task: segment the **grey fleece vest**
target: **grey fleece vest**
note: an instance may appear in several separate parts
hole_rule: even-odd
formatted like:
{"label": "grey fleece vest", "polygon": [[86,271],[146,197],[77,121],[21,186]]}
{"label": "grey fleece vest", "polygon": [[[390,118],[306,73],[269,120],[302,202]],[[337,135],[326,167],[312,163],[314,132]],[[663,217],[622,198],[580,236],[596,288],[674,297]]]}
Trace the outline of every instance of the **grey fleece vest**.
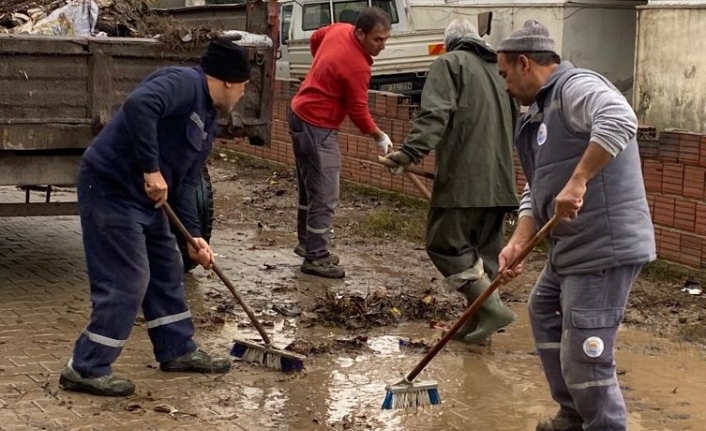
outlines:
{"label": "grey fleece vest", "polygon": [[[594,178],[588,183],[583,205],[576,219],[558,224],[550,234],[550,260],[559,274],[589,273],[627,264],[643,264],[656,258],[654,231],[645,192],[637,143],[634,137],[625,150],[620,153]],[[539,228],[554,214],[555,198],[566,184],[590,142],[590,134],[570,131],[562,111],[562,89],[569,78],[578,74],[590,74],[600,77],[612,88],[612,84],[594,72],[576,68],[568,62],[563,62],[539,92],[534,102],[518,127],[516,142],[519,157],[531,189],[533,215]]]}

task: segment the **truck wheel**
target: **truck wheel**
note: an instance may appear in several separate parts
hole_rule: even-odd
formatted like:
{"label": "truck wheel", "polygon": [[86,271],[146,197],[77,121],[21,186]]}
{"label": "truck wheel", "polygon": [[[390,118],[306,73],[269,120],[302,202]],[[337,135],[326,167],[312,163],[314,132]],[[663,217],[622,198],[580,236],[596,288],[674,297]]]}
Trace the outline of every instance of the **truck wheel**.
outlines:
{"label": "truck wheel", "polygon": [[[214,210],[213,191],[210,177],[207,167],[204,166],[199,186],[196,191],[196,199],[199,218],[201,226],[201,231],[205,240],[210,242],[213,227],[214,215]],[[184,271],[188,272],[199,265],[191,259],[188,254],[187,243],[185,239],[172,226],[172,231],[176,237],[179,248],[182,255],[184,266]]]}

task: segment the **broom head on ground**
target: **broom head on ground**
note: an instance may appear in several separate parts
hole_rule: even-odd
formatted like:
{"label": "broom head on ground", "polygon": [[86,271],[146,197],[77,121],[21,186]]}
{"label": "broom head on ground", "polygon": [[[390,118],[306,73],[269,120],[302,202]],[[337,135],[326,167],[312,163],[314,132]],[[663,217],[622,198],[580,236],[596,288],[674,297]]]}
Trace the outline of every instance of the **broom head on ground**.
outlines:
{"label": "broom head on ground", "polygon": [[304,361],[305,357],[296,353],[285,350],[277,349],[271,346],[264,346],[257,343],[241,340],[235,340],[234,346],[231,350],[231,355],[245,362],[260,364],[267,368],[284,372],[301,372],[304,368]]}

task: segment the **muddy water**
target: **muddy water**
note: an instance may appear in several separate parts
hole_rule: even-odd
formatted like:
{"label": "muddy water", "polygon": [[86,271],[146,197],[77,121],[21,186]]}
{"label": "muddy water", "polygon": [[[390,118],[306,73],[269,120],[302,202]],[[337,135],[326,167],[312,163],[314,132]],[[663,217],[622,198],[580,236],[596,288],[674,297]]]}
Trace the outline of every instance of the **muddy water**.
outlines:
{"label": "muddy water", "polygon": [[[384,411],[380,409],[387,384],[396,382],[422,358],[419,351],[399,346],[400,337],[433,339],[439,335],[438,331],[413,324],[369,332],[368,347],[357,352],[318,356],[308,360],[306,375],[292,380],[282,378],[268,388],[243,386],[239,396],[242,408],[268,414],[276,421],[278,429],[303,430],[325,429],[438,430],[472,429],[518,431],[533,430],[538,418],[553,413],[555,407],[548,394],[538,360],[533,353],[526,316],[522,307],[515,307],[521,318],[508,332],[495,336],[493,347],[489,349],[471,350],[459,343],[450,343],[421,375],[420,380],[431,379],[437,381],[443,405],[419,411]],[[706,352],[653,337],[641,331],[625,328],[620,333],[620,348],[617,354],[621,382],[630,412],[630,431],[649,431],[706,430],[706,414],[702,406],[706,389]],[[275,343],[281,347],[291,341],[297,331],[295,322],[280,322],[268,331],[275,334]],[[252,329],[225,325],[213,342],[256,337]],[[302,329],[310,340],[340,338],[343,334],[319,329]]]}
{"label": "muddy water", "polygon": [[[533,430],[537,420],[554,412],[556,408],[549,395],[538,360],[534,354],[524,305],[513,304],[520,318],[506,333],[495,335],[492,348],[471,351],[461,343],[452,342],[434,359],[419,378],[437,381],[443,404],[420,411],[381,411],[386,384],[398,382],[423,357],[419,351],[399,347],[399,337],[432,340],[440,334],[421,322],[367,331],[367,348],[333,354],[316,355],[306,361],[306,374],[298,377],[287,377],[275,372],[267,373],[235,374],[238,390],[232,391],[232,405],[263,418],[256,429],[301,430],[457,430],[488,430],[521,431]],[[266,231],[257,233],[243,229],[248,233],[216,240],[214,251],[224,250],[219,262],[240,289],[263,313],[263,320],[275,323],[268,329],[278,347],[284,347],[296,337],[314,342],[352,336],[339,330],[299,327],[297,319],[284,319],[271,310],[273,302],[294,302],[302,295],[320,295],[330,288],[365,291],[378,285],[389,285],[392,275],[364,261],[364,256],[345,255],[347,266],[355,275],[351,281],[324,282],[300,276],[297,270],[300,260],[282,245],[291,243],[294,235]],[[622,328],[617,355],[621,386],[629,408],[630,431],[706,431],[706,412],[702,405],[706,392],[706,352],[692,345],[680,345],[633,328]],[[237,322],[246,322],[237,306],[234,320],[210,330],[202,343],[215,351],[231,345],[234,338],[256,339],[257,335],[251,326],[238,327]],[[230,296],[218,280],[197,272],[189,287],[191,303],[197,305],[207,291],[216,290]],[[247,251],[248,261],[237,265],[229,255]],[[253,242],[265,247],[252,249]],[[227,242],[230,250],[219,246]],[[242,366],[233,373],[244,372]]]}

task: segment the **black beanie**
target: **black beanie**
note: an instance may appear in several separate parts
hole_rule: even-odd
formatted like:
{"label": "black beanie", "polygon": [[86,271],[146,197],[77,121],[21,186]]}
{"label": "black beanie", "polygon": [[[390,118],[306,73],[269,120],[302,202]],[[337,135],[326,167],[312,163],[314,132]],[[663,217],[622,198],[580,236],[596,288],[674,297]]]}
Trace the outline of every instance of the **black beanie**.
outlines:
{"label": "black beanie", "polygon": [[250,79],[251,73],[248,50],[229,40],[223,39],[215,39],[210,42],[206,51],[201,60],[201,67],[206,74],[226,82],[233,83],[241,83]]}

